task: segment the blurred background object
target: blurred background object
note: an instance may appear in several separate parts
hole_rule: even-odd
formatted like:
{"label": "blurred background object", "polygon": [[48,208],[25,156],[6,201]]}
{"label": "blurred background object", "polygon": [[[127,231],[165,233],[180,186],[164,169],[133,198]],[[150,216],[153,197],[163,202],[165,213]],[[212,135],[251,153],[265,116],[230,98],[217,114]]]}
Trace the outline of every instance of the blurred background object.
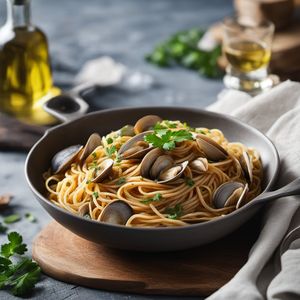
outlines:
{"label": "blurred background object", "polygon": [[274,29],[274,25],[272,22],[265,20],[255,20],[251,18],[244,19],[240,16],[236,16],[238,17],[226,18],[223,23],[223,51],[227,60],[226,75],[224,78],[224,83],[227,88],[232,89],[241,90],[252,94],[256,94],[271,88],[274,84],[272,79],[268,75],[268,67],[271,56],[271,48]]}
{"label": "blurred background object", "polygon": [[31,23],[31,15],[30,0],[7,0],[7,17],[6,22],[0,30],[0,109],[4,112],[30,123],[44,124],[53,123],[54,119],[43,110],[39,102],[56,94],[59,91],[53,90],[52,79],[47,39],[44,33],[38,28]]}

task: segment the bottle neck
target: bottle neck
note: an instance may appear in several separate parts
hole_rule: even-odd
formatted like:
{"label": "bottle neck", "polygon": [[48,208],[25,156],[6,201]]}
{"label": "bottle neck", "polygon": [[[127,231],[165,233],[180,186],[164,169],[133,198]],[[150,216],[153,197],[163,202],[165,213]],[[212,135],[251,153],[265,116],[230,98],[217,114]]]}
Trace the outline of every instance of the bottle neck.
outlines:
{"label": "bottle neck", "polygon": [[30,0],[6,0],[7,2],[7,23],[12,27],[29,27],[30,25],[30,18],[31,14],[30,9]]}

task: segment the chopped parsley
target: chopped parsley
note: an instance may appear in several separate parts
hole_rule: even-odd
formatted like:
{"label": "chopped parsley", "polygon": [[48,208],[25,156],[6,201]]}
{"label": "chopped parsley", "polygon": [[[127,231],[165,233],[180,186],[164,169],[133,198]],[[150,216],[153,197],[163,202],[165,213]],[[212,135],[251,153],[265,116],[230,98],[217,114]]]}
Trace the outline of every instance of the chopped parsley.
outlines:
{"label": "chopped parsley", "polygon": [[160,193],[156,193],[158,194],[154,194],[156,195],[152,197],[141,201],[140,202],[144,204],[148,204],[154,202],[160,201],[162,199],[162,195]]}
{"label": "chopped parsley", "polygon": [[177,219],[181,217],[183,212],[182,207],[180,204],[176,204],[174,208],[170,207],[165,210],[166,215],[167,213],[167,218],[172,219]]}
{"label": "chopped parsley", "polygon": [[194,186],[195,182],[189,177],[185,177],[185,181],[186,185],[190,186],[190,187]]}
{"label": "chopped parsley", "polygon": [[106,139],[108,140],[106,140],[108,144],[112,144],[113,143],[113,139],[110,137],[108,138]]}
{"label": "chopped parsley", "polygon": [[126,178],[125,177],[121,177],[121,179],[120,177],[116,183],[118,185],[122,185],[122,184],[126,183]]}
{"label": "chopped parsley", "polygon": [[116,151],[117,150],[115,145],[113,145],[113,146],[105,148],[106,153],[108,157],[111,157]]}
{"label": "chopped parsley", "polygon": [[154,133],[147,134],[144,138],[146,142],[147,142],[153,146],[159,148],[166,150],[171,150],[175,148],[176,146],[176,142],[181,142],[187,140],[191,140],[193,139],[192,135],[189,131],[181,129],[182,130],[174,131],[162,129],[160,130],[155,130]]}
{"label": "chopped parsley", "polygon": [[87,180],[86,183],[86,184],[90,184],[91,182],[91,180]]}
{"label": "chopped parsley", "polygon": [[5,226],[0,222],[0,233],[6,233],[6,232],[8,228]]}
{"label": "chopped parsley", "polygon": [[93,192],[93,196],[97,199],[99,197],[99,193],[97,192]]}
{"label": "chopped parsley", "polygon": [[98,161],[94,161],[90,164],[89,169],[98,169],[99,168],[97,162]]}
{"label": "chopped parsley", "polygon": [[97,157],[97,153],[93,152],[92,155],[95,160]]}

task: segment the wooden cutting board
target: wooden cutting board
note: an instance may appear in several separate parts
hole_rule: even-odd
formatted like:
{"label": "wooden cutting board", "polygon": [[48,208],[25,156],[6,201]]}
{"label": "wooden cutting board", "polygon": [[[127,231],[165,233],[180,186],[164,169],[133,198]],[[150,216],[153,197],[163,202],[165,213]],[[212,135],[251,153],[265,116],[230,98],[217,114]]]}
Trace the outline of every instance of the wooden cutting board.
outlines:
{"label": "wooden cutting board", "polygon": [[249,250],[257,236],[258,230],[257,220],[253,220],[237,232],[226,238],[217,242],[195,249],[170,253],[145,253],[115,250],[88,241],[75,235],[54,221],[41,231],[33,243],[33,257],[40,265],[44,273],[56,279],[75,284],[104,290],[148,294],[187,295],[207,296],[218,289],[231,279],[247,260]]}

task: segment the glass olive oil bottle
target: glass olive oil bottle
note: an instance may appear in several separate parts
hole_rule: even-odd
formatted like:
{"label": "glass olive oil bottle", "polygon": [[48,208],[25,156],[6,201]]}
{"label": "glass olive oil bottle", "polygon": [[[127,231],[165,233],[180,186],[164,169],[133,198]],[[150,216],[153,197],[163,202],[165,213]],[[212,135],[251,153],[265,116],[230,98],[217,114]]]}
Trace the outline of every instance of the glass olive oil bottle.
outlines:
{"label": "glass olive oil bottle", "polygon": [[7,20],[4,26],[0,30],[0,110],[27,122],[39,124],[46,124],[53,123],[54,119],[42,109],[42,102],[48,98],[59,93],[58,89],[52,88],[52,79],[48,49],[47,39],[44,33],[38,28],[32,25],[30,19],[30,0],[7,0]]}

